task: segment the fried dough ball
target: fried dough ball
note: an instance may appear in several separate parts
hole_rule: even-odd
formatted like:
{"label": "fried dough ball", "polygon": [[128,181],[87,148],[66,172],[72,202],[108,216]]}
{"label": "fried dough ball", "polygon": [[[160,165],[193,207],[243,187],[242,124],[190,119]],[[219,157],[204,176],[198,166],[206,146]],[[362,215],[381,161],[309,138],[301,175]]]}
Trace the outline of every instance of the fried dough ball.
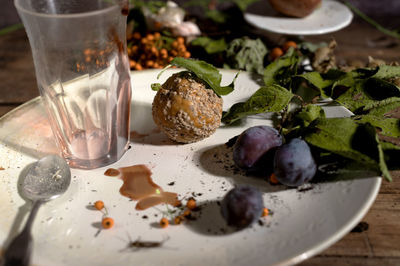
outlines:
{"label": "fried dough ball", "polygon": [[184,71],[172,75],[161,87],[157,93],[153,101],[152,110],[153,119],[157,126],[171,139],[180,143],[189,143],[199,141],[213,134],[220,125],[222,114],[222,106],[223,102],[221,97],[217,96],[211,88],[202,80],[190,72]]}
{"label": "fried dough ball", "polygon": [[294,17],[298,17],[300,18],[305,17],[309,15],[321,4],[321,0],[269,0],[269,2],[274,9],[279,12],[285,15]]}

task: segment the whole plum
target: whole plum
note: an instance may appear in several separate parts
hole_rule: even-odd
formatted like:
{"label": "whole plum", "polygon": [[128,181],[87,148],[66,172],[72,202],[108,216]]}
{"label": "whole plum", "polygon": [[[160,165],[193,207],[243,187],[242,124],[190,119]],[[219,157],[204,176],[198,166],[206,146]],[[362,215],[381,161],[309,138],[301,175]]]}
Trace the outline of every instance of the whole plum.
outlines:
{"label": "whole plum", "polygon": [[268,151],[281,145],[282,143],[282,138],[278,131],[274,128],[267,126],[253,126],[242,132],[239,136],[236,142],[233,147],[233,159],[236,165],[241,168],[246,169],[250,169],[256,166],[257,162],[259,162],[262,157],[266,155]]}
{"label": "whole plum", "polygon": [[278,148],[275,154],[274,161],[274,172],[278,181],[287,186],[296,187],[301,185],[311,180],[314,176],[316,172],[317,167],[308,145],[304,140],[298,138],[294,138],[288,143],[283,145]]}
{"label": "whole plum", "polygon": [[239,185],[228,192],[225,196],[221,203],[221,213],[224,218],[229,226],[233,226],[239,229],[241,229],[250,225],[253,223],[261,216],[264,206],[261,192],[257,188],[247,185]]}

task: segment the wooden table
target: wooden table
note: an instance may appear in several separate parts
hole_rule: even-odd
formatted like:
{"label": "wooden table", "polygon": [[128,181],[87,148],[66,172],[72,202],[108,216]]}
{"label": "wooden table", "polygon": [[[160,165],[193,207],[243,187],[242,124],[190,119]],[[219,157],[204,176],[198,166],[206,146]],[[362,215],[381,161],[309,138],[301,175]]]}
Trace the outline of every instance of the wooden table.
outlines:
{"label": "wooden table", "polygon": [[[368,213],[362,221],[369,225],[368,230],[358,233],[349,233],[341,240],[320,254],[305,261],[300,265],[400,265],[400,170],[393,173],[394,182],[390,183],[384,181],[377,199]],[[0,37],[0,117],[14,108],[38,95],[30,47],[24,30],[20,30]],[[348,27],[336,33],[310,37],[306,37],[305,40],[314,41],[328,41],[334,37],[338,43],[336,54],[339,62],[347,62],[353,60],[367,61],[367,55],[389,61],[400,61],[400,40],[385,36],[364,22],[359,21],[353,23]],[[270,38],[278,40],[281,36],[271,34]]]}

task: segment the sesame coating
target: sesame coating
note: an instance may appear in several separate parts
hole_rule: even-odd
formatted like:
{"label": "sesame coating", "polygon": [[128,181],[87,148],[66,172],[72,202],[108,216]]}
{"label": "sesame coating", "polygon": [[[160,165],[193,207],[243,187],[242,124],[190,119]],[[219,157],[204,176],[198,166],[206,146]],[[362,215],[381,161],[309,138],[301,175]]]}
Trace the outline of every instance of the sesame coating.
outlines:
{"label": "sesame coating", "polygon": [[172,75],[161,87],[154,99],[152,109],[153,119],[157,126],[171,139],[177,142],[184,143],[189,143],[198,141],[210,136],[220,125],[222,114],[222,98],[216,95],[213,90],[209,88],[205,82],[198,78],[190,72],[185,71]]}

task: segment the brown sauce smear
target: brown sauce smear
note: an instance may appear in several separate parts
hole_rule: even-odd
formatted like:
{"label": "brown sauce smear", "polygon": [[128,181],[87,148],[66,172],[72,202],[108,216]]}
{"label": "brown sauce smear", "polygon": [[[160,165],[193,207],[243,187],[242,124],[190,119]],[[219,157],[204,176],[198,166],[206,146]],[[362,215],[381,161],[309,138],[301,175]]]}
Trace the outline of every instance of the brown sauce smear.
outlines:
{"label": "brown sauce smear", "polygon": [[120,171],[118,169],[110,168],[106,170],[104,174],[104,175],[113,177],[116,176],[120,175]]}
{"label": "brown sauce smear", "polygon": [[[123,180],[123,184],[120,189],[120,194],[134,200],[138,201],[136,205],[136,210],[142,210],[164,203],[174,206],[180,205],[180,202],[177,198],[177,193],[169,192],[165,192],[161,187],[154,183],[151,177],[152,173],[148,167],[144,165],[134,165],[132,166],[116,169],[109,168],[104,174],[108,176],[116,176],[120,174],[120,179]],[[119,174],[114,174],[116,170]]]}
{"label": "brown sauce smear", "polygon": [[149,134],[143,134],[136,131],[131,131],[130,134],[130,138],[133,139],[138,139],[143,138],[149,136]]}

